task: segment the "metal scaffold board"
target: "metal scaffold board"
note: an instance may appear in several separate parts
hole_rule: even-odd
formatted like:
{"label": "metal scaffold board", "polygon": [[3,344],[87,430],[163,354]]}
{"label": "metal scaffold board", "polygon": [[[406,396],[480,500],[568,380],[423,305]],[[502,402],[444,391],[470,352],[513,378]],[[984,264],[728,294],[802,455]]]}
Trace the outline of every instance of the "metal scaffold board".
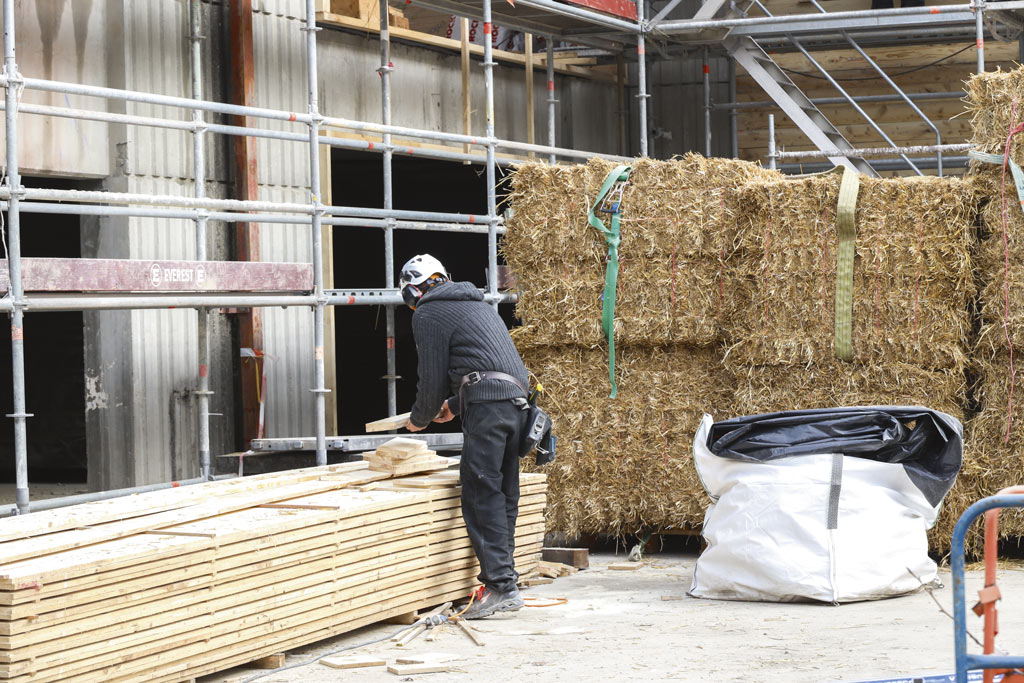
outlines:
{"label": "metal scaffold board", "polygon": [[[331,436],[326,438],[328,450],[351,452],[374,450],[380,445],[394,438],[393,434],[381,435]],[[291,438],[269,438],[252,440],[251,447],[253,451],[283,451],[316,450],[316,437],[293,437]],[[463,436],[460,432],[443,434],[405,435],[406,437],[424,441],[432,450],[461,450],[463,443]]]}

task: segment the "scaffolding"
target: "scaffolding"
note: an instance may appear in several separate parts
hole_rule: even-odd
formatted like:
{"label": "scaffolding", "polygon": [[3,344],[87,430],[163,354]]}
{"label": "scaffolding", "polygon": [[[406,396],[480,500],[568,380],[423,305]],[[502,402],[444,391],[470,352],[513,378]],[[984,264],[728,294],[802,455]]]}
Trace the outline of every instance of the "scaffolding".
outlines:
{"label": "scaffolding", "polygon": [[[665,20],[681,0],[672,0],[649,21],[645,19],[645,0],[636,0],[635,22],[553,0],[516,0],[531,11],[526,19],[500,2],[499,18],[504,25],[547,38],[547,145],[499,139],[495,136],[492,28],[492,0],[415,0],[418,5],[484,21],[483,69],[485,97],[485,128],[483,137],[393,125],[391,107],[392,71],[388,0],[380,0],[381,123],[325,116],[318,110],[316,1],[305,0],[304,31],[308,102],[304,113],[203,100],[199,0],[190,0],[191,98],[179,97],[27,77],[20,74],[16,59],[14,0],[3,0],[4,67],[0,82],[5,89],[6,183],[0,186],[0,209],[7,211],[9,292],[0,305],[11,317],[16,487],[16,512],[30,511],[26,420],[24,338],[26,312],[194,307],[198,314],[199,477],[194,482],[210,480],[209,309],[219,307],[307,306],[313,315],[313,400],[316,433],[311,440],[318,466],[327,462],[324,318],[326,306],[383,305],[386,310],[388,415],[396,414],[395,306],[403,305],[394,274],[394,231],[412,230],[487,234],[487,285],[482,294],[492,304],[515,302],[515,294],[499,292],[497,242],[504,229],[496,200],[497,168],[518,162],[498,151],[539,155],[549,163],[598,157],[621,161],[622,157],[557,147],[555,137],[554,42],[561,39],[612,53],[621,55],[635,45],[638,153],[648,155],[646,48],[652,35],[673,45],[720,44],[728,32],[744,31],[785,38],[808,54],[793,35],[811,32],[848,37],[852,25],[874,30],[970,23],[976,27],[979,70],[984,69],[983,0],[941,8],[915,8],[824,13],[781,17],[714,17],[730,2],[707,1],[695,20]],[[312,230],[312,284],[307,290],[259,293],[245,292],[24,294],[19,220],[22,213],[93,215],[187,219],[195,224],[197,262],[206,262],[206,229],[209,221],[282,224]],[[23,187],[21,180],[17,139],[19,113],[179,130],[192,133],[194,193],[190,196],[83,191]],[[308,202],[274,202],[245,199],[218,199],[205,196],[204,138],[209,134],[288,141],[308,145],[310,181]],[[395,209],[392,167],[395,150],[410,156],[485,165],[487,212],[483,215]],[[344,290],[325,288],[321,237],[323,226],[380,228],[384,235],[384,277],[380,289]],[[325,204],[320,198],[320,146],[382,154],[384,199],[380,210]],[[159,105],[192,113],[190,121],[19,103],[23,89]],[[306,125],[306,133],[213,123],[204,119],[208,113]],[[735,114],[744,104],[714,105],[704,69],[705,152],[710,152],[710,112],[717,107],[730,110],[735,150]],[[395,137],[461,147],[462,151],[395,145]],[[380,144],[331,136],[329,129],[380,137]],[[889,97],[913,106],[915,97],[898,91]],[[999,11],[1024,8],[1024,2],[999,2]],[[825,149],[819,156],[851,155],[851,150]],[[927,152],[940,154],[953,149],[939,142]],[[770,164],[787,157],[773,149]],[[857,107],[856,99],[844,94],[840,100]],[[906,154],[923,150],[897,150],[913,166]],[[852,150],[866,156],[879,150]],[[90,501],[107,495],[88,494]],[[735,100],[734,80],[729,95]]]}

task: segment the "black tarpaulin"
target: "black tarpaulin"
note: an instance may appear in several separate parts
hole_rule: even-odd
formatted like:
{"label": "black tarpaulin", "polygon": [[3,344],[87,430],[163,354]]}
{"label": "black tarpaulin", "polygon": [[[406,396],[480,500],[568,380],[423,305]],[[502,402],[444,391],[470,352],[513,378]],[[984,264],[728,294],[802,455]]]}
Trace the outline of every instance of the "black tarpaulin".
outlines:
{"label": "black tarpaulin", "polygon": [[960,421],[947,414],[920,407],[875,406],[791,411],[739,417],[713,424],[708,434],[707,447],[715,456],[751,462],[763,462],[802,455],[835,454],[903,465],[909,477],[933,507],[937,506],[953,484],[962,462],[963,430]]}

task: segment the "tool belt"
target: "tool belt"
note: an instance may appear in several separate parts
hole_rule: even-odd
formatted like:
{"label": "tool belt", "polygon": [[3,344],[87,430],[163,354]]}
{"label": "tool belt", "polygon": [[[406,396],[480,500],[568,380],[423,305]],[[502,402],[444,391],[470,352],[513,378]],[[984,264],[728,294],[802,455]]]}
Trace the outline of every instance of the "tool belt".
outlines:
{"label": "tool belt", "polygon": [[531,400],[529,389],[517,377],[498,371],[475,371],[463,376],[459,390],[460,414],[464,415],[464,392],[467,387],[488,379],[504,381],[513,384],[522,390],[527,398],[519,399],[523,401],[521,409],[529,411],[527,428],[521,436],[519,451],[519,458],[525,457],[535,450],[537,451],[536,461],[539,466],[554,460],[556,438],[552,433],[553,424],[550,418],[536,403],[535,397]]}

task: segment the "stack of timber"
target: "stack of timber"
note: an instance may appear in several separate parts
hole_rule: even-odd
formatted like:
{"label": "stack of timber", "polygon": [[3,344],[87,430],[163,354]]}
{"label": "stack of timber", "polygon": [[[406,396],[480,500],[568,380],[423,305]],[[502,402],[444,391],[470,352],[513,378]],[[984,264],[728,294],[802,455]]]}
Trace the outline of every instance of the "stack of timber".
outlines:
{"label": "stack of timber", "polygon": [[428,469],[444,469],[457,461],[453,459],[438,456],[435,451],[429,450],[423,440],[401,437],[396,437],[378,447],[375,451],[363,454],[364,460],[368,462],[371,470],[379,472],[384,472],[394,476],[400,476],[410,474]]}
{"label": "stack of timber", "polygon": [[[541,401],[555,422],[560,455],[547,470],[551,489],[548,526],[572,537],[582,533],[630,534],[645,528],[688,528],[701,523],[706,502],[692,463],[692,436],[704,411],[722,411],[730,392],[720,360],[723,331],[732,328],[753,292],[738,266],[740,235],[747,229],[734,206],[735,187],[752,180],[782,177],[751,163],[689,155],[673,161],[636,160],[621,199],[621,236],[615,324],[617,398],[610,398],[608,346],[600,326],[608,249],[604,237],[588,224],[588,212],[614,164],[598,159],[581,166],[520,165],[510,179],[510,209],[503,251],[520,290],[517,311],[524,324],[513,335],[528,368],[545,388]],[[607,224],[611,216],[598,214]]]}
{"label": "stack of timber", "polygon": [[[947,497],[945,523],[949,528],[966,507],[979,499],[996,493],[1002,488],[1024,482],[1024,461],[1020,456],[1024,441],[1024,388],[1018,379],[1024,345],[1024,217],[1009,167],[1004,174],[1001,164],[975,163],[971,170],[980,189],[982,225],[976,265],[980,284],[979,301],[980,327],[972,365],[977,379],[973,390],[979,411],[966,425],[967,456],[957,484]],[[973,133],[972,142],[979,151],[1004,157],[1010,137],[1009,158],[1019,165],[1024,164],[1024,136],[1009,134],[1024,118],[1024,68],[1008,72],[988,72],[972,77],[967,84],[967,102]],[[999,532],[1004,537],[1024,537],[1024,515],[1006,510],[1000,519]],[[982,542],[979,524],[973,526],[966,539],[969,549],[980,549]]]}
{"label": "stack of timber", "polygon": [[[459,481],[448,473],[417,475],[419,481],[438,477],[437,485],[412,488],[360,462],[268,475],[157,492],[18,517],[0,523],[0,680],[44,682],[184,681],[342,633],[368,624],[469,595],[478,569],[461,517]],[[541,547],[546,484],[542,475],[524,473],[516,552],[517,568],[525,574],[538,564]]]}

